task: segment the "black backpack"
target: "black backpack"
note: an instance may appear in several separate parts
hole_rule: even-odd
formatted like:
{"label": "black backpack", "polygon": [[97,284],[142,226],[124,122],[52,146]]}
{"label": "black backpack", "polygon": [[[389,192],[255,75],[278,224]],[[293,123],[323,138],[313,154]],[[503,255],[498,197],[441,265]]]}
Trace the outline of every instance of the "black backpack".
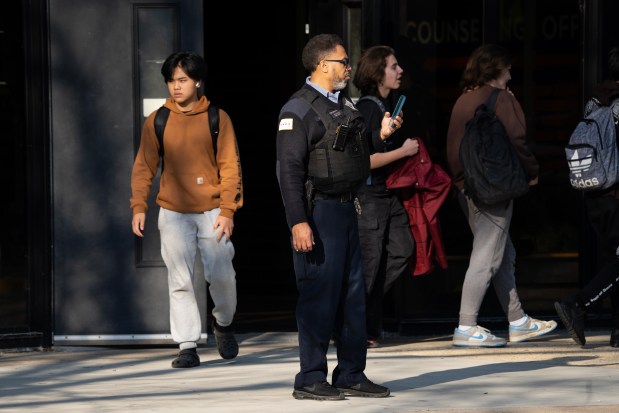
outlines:
{"label": "black backpack", "polygon": [[[154,121],[155,132],[159,143],[161,162],[161,171],[163,171],[164,163],[164,149],[163,140],[164,130],[171,110],[164,106],[161,106],[157,111]],[[208,108],[208,114],[210,130],[212,138],[213,148],[215,159],[217,154],[217,140],[219,132],[219,111],[217,107],[211,104]]]}
{"label": "black backpack", "polygon": [[459,157],[464,173],[464,191],[478,207],[495,205],[521,196],[530,191],[526,174],[502,123],[495,114],[494,109],[499,89],[495,89],[489,97],[486,103],[478,106],[472,119],[467,122],[464,135],[459,150]]}

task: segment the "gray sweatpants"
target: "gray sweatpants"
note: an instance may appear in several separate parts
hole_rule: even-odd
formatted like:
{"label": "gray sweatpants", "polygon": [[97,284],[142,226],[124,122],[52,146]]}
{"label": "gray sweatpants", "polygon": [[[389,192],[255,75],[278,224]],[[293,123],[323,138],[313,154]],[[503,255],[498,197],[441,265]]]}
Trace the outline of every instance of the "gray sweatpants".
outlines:
{"label": "gray sweatpants", "polygon": [[477,208],[471,199],[466,197],[461,190],[458,195],[458,201],[467,219],[473,234],[473,247],[468,268],[466,272],[462,290],[459,325],[477,326],[477,319],[481,305],[489,285],[492,282],[499,301],[509,321],[515,321],[525,316],[515,285],[515,266],[516,252],[509,234],[509,230],[513,208],[513,202],[485,208],[481,210]]}
{"label": "gray sweatpants", "polygon": [[181,347],[187,347],[189,343],[198,341],[201,334],[201,320],[193,286],[194,267],[197,249],[199,250],[206,280],[214,306],[212,313],[218,325],[225,327],[231,324],[236,310],[237,301],[235,272],[232,263],[235,250],[232,243],[223,236],[219,243],[216,238],[217,234],[213,227],[215,221],[220,212],[219,208],[202,213],[180,213],[160,208],[158,223],[161,239],[161,253],[168,270],[168,283],[169,289],[171,334],[174,342],[181,343]]}

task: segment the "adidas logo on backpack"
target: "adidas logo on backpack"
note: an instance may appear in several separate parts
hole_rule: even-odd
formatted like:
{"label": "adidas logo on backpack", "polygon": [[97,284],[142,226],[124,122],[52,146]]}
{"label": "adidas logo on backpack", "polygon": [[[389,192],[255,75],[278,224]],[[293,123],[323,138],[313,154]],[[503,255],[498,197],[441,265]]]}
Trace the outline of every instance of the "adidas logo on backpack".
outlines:
{"label": "adidas logo on backpack", "polygon": [[571,185],[575,188],[584,190],[597,187],[600,185],[598,178],[594,177],[586,180],[582,178],[582,173],[588,171],[592,165],[593,159],[591,155],[581,158],[578,152],[578,149],[573,151],[573,155],[568,161],[569,166],[571,173],[576,179],[570,178]]}
{"label": "adidas logo on backpack", "polygon": [[569,144],[564,148],[569,168],[569,179],[573,188],[584,191],[607,189],[619,182],[619,148],[617,144],[617,140],[615,124],[619,116],[619,99],[610,106],[602,106],[597,100],[593,99],[587,105],[589,114],[580,121],[570,137]]}

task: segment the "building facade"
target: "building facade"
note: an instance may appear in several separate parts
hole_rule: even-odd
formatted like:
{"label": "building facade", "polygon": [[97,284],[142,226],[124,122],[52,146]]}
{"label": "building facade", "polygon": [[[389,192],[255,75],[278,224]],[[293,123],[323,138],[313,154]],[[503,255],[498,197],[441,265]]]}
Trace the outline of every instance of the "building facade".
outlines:
{"label": "building facade", "polygon": [[[417,0],[306,0],[280,3],[274,9],[264,1],[242,6],[198,0],[113,0],[109,1],[25,0],[5,3],[0,18],[1,172],[3,190],[0,227],[0,347],[49,347],[56,344],[166,342],[169,338],[166,270],[160,256],[154,197],[147,218],[147,237],[138,241],[130,231],[130,175],[143,120],[168,94],[159,70],[164,58],[180,48],[203,53],[210,68],[204,92],[231,116],[238,139],[244,172],[245,206],[237,213],[234,239],[239,299],[237,330],[293,329],[296,294],[286,224],[275,176],[275,133],[279,108],[306,78],[299,56],[309,36],[332,31],[342,36],[354,66],[363,48],[379,43],[393,46],[406,75],[406,132],[424,139],[436,162],[444,163],[444,143],[451,107],[459,95],[458,82],[469,53],[482,43],[498,42],[515,54],[510,87],[525,109],[529,141],[541,165],[540,184],[516,203],[512,234],[519,256],[517,265],[519,293],[528,311],[537,316],[554,316],[552,302],[579,287],[595,267],[595,247],[583,217],[581,195],[569,187],[563,148],[595,83],[604,77],[605,55],[619,36],[613,17],[619,15],[619,4],[610,0],[479,0],[426,2]],[[471,245],[470,233],[453,197],[444,204],[440,216],[450,267],[420,277],[401,277],[386,301],[386,326],[405,334],[454,325],[458,316],[460,291]],[[480,317],[491,321],[502,317],[500,308],[489,294]],[[195,287],[207,303],[207,287],[199,275]]]}

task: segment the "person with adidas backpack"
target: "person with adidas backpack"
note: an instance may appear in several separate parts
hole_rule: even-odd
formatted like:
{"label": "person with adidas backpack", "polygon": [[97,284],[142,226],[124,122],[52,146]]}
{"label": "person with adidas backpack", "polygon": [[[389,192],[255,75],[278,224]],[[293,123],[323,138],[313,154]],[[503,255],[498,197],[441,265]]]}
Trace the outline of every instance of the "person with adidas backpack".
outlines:
{"label": "person with adidas backpack", "polygon": [[[171,337],[179,346],[178,356],[172,361],[172,368],[191,368],[201,365],[196,346],[201,337],[202,322],[193,286],[195,257],[198,249],[211,296],[214,302],[212,328],[219,355],[225,359],[234,359],[238,353],[238,343],[235,338],[232,324],[237,304],[236,275],[233,265],[234,249],[231,239],[234,226],[234,214],[243,204],[242,174],[237,141],[231,119],[225,111],[218,109],[218,122],[213,121],[211,103],[200,91],[206,77],[206,64],[201,55],[183,51],[171,54],[163,63],[161,72],[170,96],[160,109],[150,114],[144,123],[140,144],[132,169],[130,206],[133,212],[132,229],[136,236],[143,237],[145,231],[147,200],[155,177],[161,165],[161,177],[156,202],[160,207],[158,219],[162,257],[168,270]],[[163,112],[166,120],[159,118]]]}
{"label": "person with adidas backpack", "polygon": [[[598,254],[600,258],[599,270],[591,280],[577,293],[555,303],[555,308],[568,332],[575,342],[581,346],[587,344],[584,331],[587,312],[597,303],[611,296],[612,310],[612,329],[610,337],[610,346],[619,348],[619,270],[619,183],[617,179],[619,175],[619,165],[616,158],[619,145],[619,47],[615,47],[608,54],[609,79],[601,82],[593,89],[593,96],[585,106],[584,121],[580,123],[571,138],[566,150],[571,175],[580,174],[569,178],[573,187],[584,192],[586,214],[597,239]],[[601,124],[600,119],[606,119],[610,127],[601,127],[600,132],[606,136],[598,136],[596,125],[593,145],[581,143],[580,146],[574,146],[573,139],[584,123]],[[597,153],[585,161],[584,151],[596,145],[597,140],[605,142],[605,147],[597,149]],[[587,167],[594,166],[597,159],[604,159],[604,165],[598,166],[597,170],[606,170],[603,174],[598,173],[591,175]],[[600,184],[595,190],[590,187]],[[601,151],[608,153],[606,157]]]}
{"label": "person with adidas backpack", "polygon": [[381,123],[386,113],[396,116],[393,112],[396,98],[396,92],[400,87],[404,69],[398,64],[393,47],[379,45],[368,48],[361,54],[352,83],[361,91],[361,96],[355,105],[362,114],[369,133],[370,176],[357,192],[361,209],[358,220],[366,294],[366,318],[368,347],[377,347],[382,334],[382,312],[384,296],[399,276],[410,270],[410,261],[415,249],[414,240],[410,229],[408,215],[396,191],[388,190],[386,184],[389,168],[395,161],[417,154],[419,149],[419,141],[401,135],[397,131],[388,137],[381,133]]}
{"label": "person with adidas backpack", "polygon": [[487,329],[477,325],[477,317],[488,287],[492,284],[509,322],[509,342],[525,341],[548,333],[556,328],[556,322],[537,320],[524,313],[516,288],[515,267],[516,252],[509,234],[513,205],[513,199],[490,205],[477,205],[465,191],[463,167],[460,160],[460,148],[467,124],[474,116],[478,108],[486,103],[492,92],[498,90],[494,111],[501,123],[522,164],[530,185],[537,184],[539,168],[538,163],[526,144],[526,124],[523,110],[514,96],[507,88],[507,83],[511,78],[511,54],[500,45],[486,44],[476,49],[469,58],[460,83],[463,92],[453,106],[448,131],[446,147],[448,164],[453,183],[458,191],[458,200],[473,233],[473,246],[462,289],[459,325],[454,331],[453,346],[486,347],[500,347],[506,345],[506,340],[494,335]]}

